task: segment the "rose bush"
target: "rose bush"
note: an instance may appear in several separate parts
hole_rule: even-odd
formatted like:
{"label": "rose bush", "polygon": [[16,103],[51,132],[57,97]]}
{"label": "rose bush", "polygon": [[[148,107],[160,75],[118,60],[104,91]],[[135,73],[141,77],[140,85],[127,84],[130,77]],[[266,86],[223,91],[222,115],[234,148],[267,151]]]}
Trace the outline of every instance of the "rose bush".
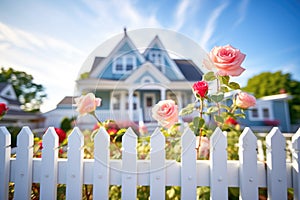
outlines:
{"label": "rose bush", "polygon": [[[245,69],[241,67],[241,65],[245,58],[245,54],[242,53],[237,49],[229,45],[224,46],[214,47],[209,54],[208,59],[203,59],[203,66],[210,70],[203,76],[201,80],[193,84],[192,88],[196,101],[181,110],[179,114],[181,116],[189,115],[198,110],[198,116],[195,116],[189,124],[189,126],[199,138],[197,149],[198,157],[201,154],[203,147],[201,147],[202,141],[202,136],[208,137],[212,134],[214,129],[217,127],[225,131],[239,133],[238,118],[245,118],[244,110],[250,108],[251,106],[255,106],[256,100],[253,96],[244,92],[240,91],[240,86],[238,83],[230,81],[230,76],[239,76]],[[209,88],[216,85],[216,89]],[[230,93],[229,98],[225,97]]]}

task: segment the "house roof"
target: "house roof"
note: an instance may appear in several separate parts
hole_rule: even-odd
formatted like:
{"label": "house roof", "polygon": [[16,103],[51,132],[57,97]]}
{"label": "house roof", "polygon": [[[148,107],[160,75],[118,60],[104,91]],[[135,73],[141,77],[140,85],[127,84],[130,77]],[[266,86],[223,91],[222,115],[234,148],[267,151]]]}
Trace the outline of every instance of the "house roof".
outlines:
{"label": "house roof", "polygon": [[202,80],[202,77],[203,73],[195,64],[192,60],[180,59],[174,59],[175,62],[178,67],[188,82],[189,81],[197,81]]}
{"label": "house roof", "polygon": [[8,84],[9,86],[9,83],[4,82],[0,82],[0,91],[4,89]]}
{"label": "house roof", "polygon": [[106,58],[104,57],[95,57],[92,67],[90,71],[94,71],[94,69]]}
{"label": "house roof", "polygon": [[69,96],[67,96],[63,98],[58,104],[59,105],[71,105],[75,104],[75,103],[74,99],[77,97]]}

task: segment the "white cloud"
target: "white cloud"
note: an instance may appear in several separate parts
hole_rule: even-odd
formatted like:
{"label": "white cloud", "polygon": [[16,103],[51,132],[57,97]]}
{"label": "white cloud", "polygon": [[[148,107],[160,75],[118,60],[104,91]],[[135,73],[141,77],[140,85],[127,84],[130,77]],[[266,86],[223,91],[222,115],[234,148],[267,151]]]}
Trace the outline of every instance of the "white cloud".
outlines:
{"label": "white cloud", "polygon": [[24,71],[29,74],[33,75],[35,82],[44,86],[49,97],[49,101],[44,105],[44,110],[48,110],[52,107],[68,93],[72,95],[74,89],[74,85],[80,65],[79,64],[86,55],[82,51],[63,41],[49,36],[35,34],[16,28],[10,26],[0,22],[0,65],[6,68],[11,67],[17,70]]}
{"label": "white cloud", "polygon": [[238,8],[238,12],[240,17],[238,18],[237,19],[237,20],[233,26],[234,28],[238,26],[239,24],[243,22],[246,16],[246,12],[248,4],[249,4],[249,0],[242,0],[240,3],[239,7]]}
{"label": "white cloud", "polygon": [[178,30],[182,27],[186,19],[187,12],[191,2],[189,1],[191,0],[182,0],[184,1],[180,1],[175,12],[175,20],[174,20],[176,24],[174,28],[172,29]]}
{"label": "white cloud", "polygon": [[216,26],[217,21],[220,16],[226,7],[227,7],[228,3],[226,2],[215,8],[215,9],[212,13],[208,18],[210,20],[208,20],[203,33],[200,43],[205,49],[207,49],[208,43],[211,39],[211,38],[214,33]]}

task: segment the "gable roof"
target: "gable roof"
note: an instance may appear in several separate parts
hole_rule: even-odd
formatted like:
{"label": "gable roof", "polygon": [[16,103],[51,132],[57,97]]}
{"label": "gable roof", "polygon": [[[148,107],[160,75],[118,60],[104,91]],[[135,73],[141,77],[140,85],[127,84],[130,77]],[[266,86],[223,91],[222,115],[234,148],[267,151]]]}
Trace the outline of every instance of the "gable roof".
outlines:
{"label": "gable roof", "polygon": [[202,77],[204,73],[200,70],[192,60],[178,59],[174,59],[174,61],[184,76],[187,81],[198,81],[202,80]]}
{"label": "gable roof", "polygon": [[[128,36],[125,30],[124,36],[122,39],[110,53],[104,60],[97,65],[95,63],[95,59],[93,65],[95,64],[94,68],[90,71],[90,77],[95,78],[99,77],[98,76],[106,65],[113,60],[114,56],[118,55],[119,50],[122,50],[122,47],[127,44],[129,49],[130,49],[136,53],[138,59],[143,63],[145,60],[144,58],[137,49],[137,48],[132,41]],[[127,53],[131,51],[126,50]],[[100,60],[99,58],[98,62]]]}

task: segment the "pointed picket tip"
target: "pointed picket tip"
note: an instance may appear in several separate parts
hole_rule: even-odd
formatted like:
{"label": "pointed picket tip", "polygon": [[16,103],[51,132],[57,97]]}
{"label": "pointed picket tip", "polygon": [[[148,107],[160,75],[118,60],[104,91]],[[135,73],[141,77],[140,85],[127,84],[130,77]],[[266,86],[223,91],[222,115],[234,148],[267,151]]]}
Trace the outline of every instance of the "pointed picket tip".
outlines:
{"label": "pointed picket tip", "polygon": [[108,144],[110,141],[110,139],[109,135],[104,127],[100,127],[95,135],[94,139],[95,141],[98,140],[96,141],[100,140],[107,141]]}
{"label": "pointed picket tip", "polygon": [[270,147],[272,143],[276,142],[275,146],[276,145],[277,145],[279,140],[281,142],[284,147],[285,143],[285,139],[278,127],[273,127],[269,134],[266,137],[266,141],[267,147]]}
{"label": "pointed picket tip", "polygon": [[214,132],[210,138],[210,143],[211,149],[221,146],[227,146],[227,139],[226,132],[224,132],[218,127],[217,127]]}
{"label": "pointed picket tip", "polygon": [[78,127],[74,127],[74,128],[71,133],[69,137],[68,136],[68,141],[69,145],[68,146],[72,145],[70,144],[75,145],[79,147],[82,147],[84,144],[84,137],[79,128]]}
{"label": "pointed picket tip", "polygon": [[256,146],[257,140],[257,138],[249,127],[246,127],[243,131],[239,138],[239,142],[240,148],[241,146],[244,150],[248,149],[251,149],[251,147]]}
{"label": "pointed picket tip", "polygon": [[[52,147],[57,147],[58,145],[58,141],[59,139],[57,134],[54,128],[55,127],[49,127],[46,132],[43,136],[43,146],[45,147],[49,145],[52,145]],[[45,142],[46,141],[48,142]]]}
{"label": "pointed picket tip", "polygon": [[11,145],[11,136],[6,127],[2,126],[0,128],[0,147],[5,147]]}
{"label": "pointed picket tip", "polygon": [[190,143],[191,141],[196,140],[196,137],[192,130],[188,127],[184,130],[183,136],[182,134],[181,138],[182,144],[186,144],[188,142]]}
{"label": "pointed picket tip", "polygon": [[136,152],[137,140],[137,135],[136,135],[131,127],[129,127],[126,131],[122,138],[122,147],[124,151],[131,152],[133,153]]}
{"label": "pointed picket tip", "polygon": [[299,128],[296,133],[292,136],[292,146],[294,150],[300,150],[300,128]]}
{"label": "pointed picket tip", "polygon": [[165,149],[165,136],[161,133],[160,128],[157,127],[154,131],[150,138],[150,145],[151,147],[150,152],[152,153],[160,151]]}
{"label": "pointed picket tip", "polygon": [[33,145],[33,137],[34,137],[32,132],[28,126],[24,126],[21,130],[17,137],[17,147],[23,146],[24,147],[32,147]]}

